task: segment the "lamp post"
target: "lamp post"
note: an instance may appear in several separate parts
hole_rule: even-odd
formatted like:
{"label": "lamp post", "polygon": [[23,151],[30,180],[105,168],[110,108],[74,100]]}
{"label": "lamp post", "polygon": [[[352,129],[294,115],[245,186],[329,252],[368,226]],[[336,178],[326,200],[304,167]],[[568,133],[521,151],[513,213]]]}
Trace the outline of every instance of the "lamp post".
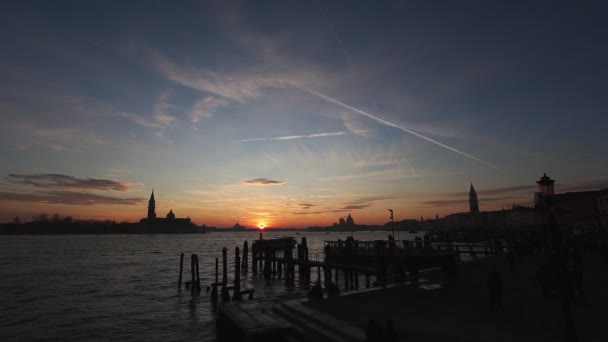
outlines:
{"label": "lamp post", "polygon": [[390,216],[392,232],[393,240],[395,237],[394,225],[393,216],[393,211],[392,209],[388,209],[389,213],[390,211]]}

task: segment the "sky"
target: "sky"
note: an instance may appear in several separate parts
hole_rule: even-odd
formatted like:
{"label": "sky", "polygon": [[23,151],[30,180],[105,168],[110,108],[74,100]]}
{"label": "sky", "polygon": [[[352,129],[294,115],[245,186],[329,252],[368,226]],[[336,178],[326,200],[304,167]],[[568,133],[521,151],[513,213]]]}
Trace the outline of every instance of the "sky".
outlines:
{"label": "sky", "polygon": [[537,179],[545,172],[556,180],[556,192],[608,188],[605,132],[608,127],[608,26],[603,2],[427,1],[2,1],[0,14],[0,223],[19,216],[23,222],[42,212],[77,218],[134,222],[146,216],[148,198],[154,188],[157,215],[163,217],[171,208],[177,217],[189,217],[199,225],[226,227],[234,225],[281,227],[327,226],[350,214],[359,224],[385,224],[393,208],[396,221],[468,211],[468,189],[473,182],[483,211],[532,204]]}

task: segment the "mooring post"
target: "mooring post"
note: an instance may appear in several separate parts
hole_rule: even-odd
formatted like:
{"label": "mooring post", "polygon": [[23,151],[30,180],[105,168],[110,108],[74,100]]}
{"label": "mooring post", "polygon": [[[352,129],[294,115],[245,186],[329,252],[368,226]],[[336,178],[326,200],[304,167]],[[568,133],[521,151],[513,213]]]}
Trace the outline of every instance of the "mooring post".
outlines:
{"label": "mooring post", "polygon": [[252,256],[252,270],[254,274],[257,273],[258,263],[258,254],[256,245],[255,240],[252,244],[251,252]]}
{"label": "mooring post", "polygon": [[272,265],[271,258],[271,251],[269,247],[266,247],[264,251],[264,266],[263,264],[264,272],[264,277],[267,279],[271,278],[272,272],[272,268],[271,270]]}
{"label": "mooring post", "polygon": [[182,291],[181,290],[182,277],[183,271],[183,265],[184,253],[181,253],[180,258],[179,278],[178,281],[178,290]]}
{"label": "mooring post", "polygon": [[293,279],[295,275],[295,267],[293,261],[293,252],[292,247],[291,249],[284,251],[286,252],[287,264],[286,268],[285,273],[286,280],[293,280]]}
{"label": "mooring post", "polygon": [[350,288],[349,279],[350,281],[348,271],[346,268],[343,271],[344,278],[344,282],[345,292],[349,291]]}
{"label": "mooring post", "polygon": [[283,252],[283,256],[282,260],[277,260],[277,273],[279,278],[282,278],[283,274],[284,253]]}
{"label": "mooring post", "polygon": [[223,301],[228,302],[230,301],[230,297],[228,288],[227,279],[227,251],[226,247],[223,247],[222,251],[223,265],[223,275],[222,288],[222,292],[221,296]]}
{"label": "mooring post", "polygon": [[244,241],[243,248],[243,252],[242,267],[246,272],[248,268],[248,256],[249,252],[248,247],[248,242],[246,241]]}
{"label": "mooring post", "polygon": [[195,263],[196,277],[196,292],[199,293],[200,293],[201,289],[200,282],[199,263],[198,255],[194,254],[195,259]]}
{"label": "mooring post", "polygon": [[366,273],[366,288],[370,288],[370,277],[369,273]]}
{"label": "mooring post", "polygon": [[191,295],[194,296],[196,291],[196,280],[195,261],[195,256],[193,253],[191,256],[191,281],[190,285],[191,291]]}
{"label": "mooring post", "polygon": [[215,263],[215,281],[212,287],[212,294],[211,292],[212,299],[216,300],[217,298],[218,293],[217,292],[219,277],[219,260],[216,256]]}
{"label": "mooring post", "polygon": [[234,301],[238,301],[242,300],[242,298],[240,290],[240,262],[239,247],[235,247],[235,270],[234,287],[232,300]]}
{"label": "mooring post", "polygon": [[359,276],[357,271],[355,271],[354,274],[355,285],[355,289],[358,290],[359,288]]}

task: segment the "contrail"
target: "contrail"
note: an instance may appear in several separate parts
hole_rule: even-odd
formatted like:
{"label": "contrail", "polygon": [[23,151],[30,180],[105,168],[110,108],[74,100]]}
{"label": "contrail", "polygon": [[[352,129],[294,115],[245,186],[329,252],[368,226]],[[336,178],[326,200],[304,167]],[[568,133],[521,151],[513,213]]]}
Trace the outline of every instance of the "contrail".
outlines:
{"label": "contrail", "polygon": [[304,135],[297,135],[285,136],[266,138],[254,138],[238,140],[235,140],[235,142],[243,143],[248,142],[264,141],[275,140],[290,140],[310,138],[330,137],[346,135],[350,133],[342,130],[338,132],[323,133],[319,133]]}
{"label": "contrail", "polygon": [[406,162],[406,163],[411,171],[414,177],[417,177],[416,173],[412,165],[407,158],[404,157],[404,159]]}
{"label": "contrail", "polygon": [[501,170],[498,167],[480,159],[464,152],[444,144],[433,139],[418,133],[410,129],[397,125],[393,123],[377,117],[357,108],[353,107],[333,98],[310,89],[303,87],[299,88],[322,99],[348,109],[356,113],[369,118],[384,125],[396,128],[439,146],[457,153],[468,158],[478,161],[497,170]]}

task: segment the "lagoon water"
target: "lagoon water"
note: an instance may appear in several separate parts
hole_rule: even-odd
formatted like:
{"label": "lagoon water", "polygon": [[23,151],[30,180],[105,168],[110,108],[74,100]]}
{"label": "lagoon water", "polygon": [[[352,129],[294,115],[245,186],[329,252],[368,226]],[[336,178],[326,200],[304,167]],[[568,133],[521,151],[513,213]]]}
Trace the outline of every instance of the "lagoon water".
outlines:
{"label": "lagoon water", "polygon": [[[242,247],[243,242],[258,239],[258,232],[217,232],[195,235],[0,235],[0,341],[41,340],[82,341],[213,341],[215,337],[213,320],[215,311],[205,287],[212,282],[216,257],[221,257],[222,246],[229,249],[229,283],[233,278],[233,253],[236,246]],[[282,279],[274,279],[268,282],[250,271],[243,275],[242,288],[255,288],[255,298],[304,295],[306,289],[296,280],[293,287],[287,287]],[[299,231],[265,231],[264,238],[288,236],[307,238],[311,260],[317,256],[322,259],[323,241],[344,239],[352,233]],[[187,290],[177,291],[180,252],[184,252],[184,279],[189,279],[189,257],[193,252],[199,255],[202,292],[199,297],[193,299]],[[354,238],[360,240],[386,239],[388,232],[353,232]],[[413,235],[401,231],[400,239],[411,239]]]}

